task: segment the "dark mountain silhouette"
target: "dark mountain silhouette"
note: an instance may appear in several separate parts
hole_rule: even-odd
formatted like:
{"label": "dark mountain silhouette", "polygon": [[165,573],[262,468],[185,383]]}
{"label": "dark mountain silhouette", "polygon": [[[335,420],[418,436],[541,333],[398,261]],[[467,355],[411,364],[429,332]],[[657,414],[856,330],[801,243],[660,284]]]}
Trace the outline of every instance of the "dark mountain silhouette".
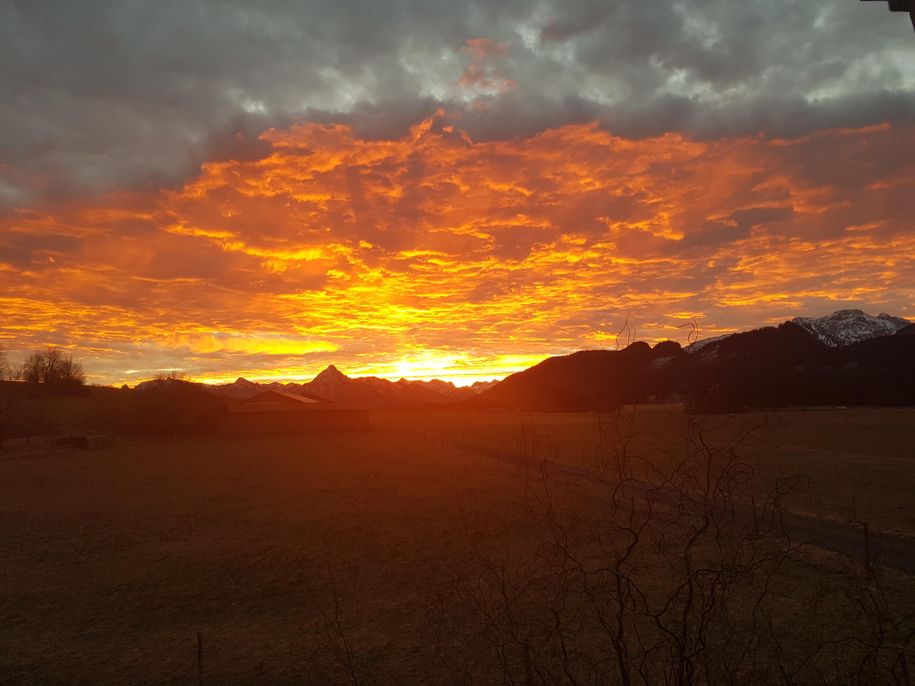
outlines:
{"label": "dark mountain silhouette", "polygon": [[686,379],[685,394],[696,409],[729,411],[755,407],[773,407],[791,405],[890,405],[915,404],[915,337],[902,333],[907,327],[891,335],[870,338],[839,347],[828,345],[808,330],[792,322],[787,322],[778,327],[738,334],[712,344],[690,359]]}
{"label": "dark mountain silhouette", "polygon": [[403,379],[393,382],[376,377],[351,378],[345,375],[334,366],[330,365],[310,382],[302,386],[303,390],[347,407],[368,408],[393,407],[408,407],[442,403],[447,402],[445,397],[423,385],[416,385]]}
{"label": "dark mountain silhouette", "polygon": [[908,326],[897,333],[839,347],[827,345],[805,328],[791,321],[780,325],[737,334],[710,342],[688,354],[673,342],[663,342],[652,348],[640,342],[620,351],[586,351],[549,359],[509,378],[464,405],[472,407],[494,407],[560,411],[607,410],[624,403],[684,399],[693,411],[726,412],[756,408],[796,405],[915,404],[915,337]]}
{"label": "dark mountain silhouette", "polygon": [[452,383],[440,380],[422,381],[412,381],[404,379],[395,382],[376,377],[349,377],[338,370],[334,365],[330,365],[309,382],[301,384],[292,383],[282,384],[278,383],[260,384],[240,378],[231,384],[209,388],[215,393],[237,400],[246,399],[266,390],[276,390],[334,402],[341,407],[356,408],[405,408],[444,405],[475,396],[496,382],[477,383],[469,387],[457,387]]}
{"label": "dark mountain silhouette", "polygon": [[550,411],[608,410],[624,403],[683,400],[695,411],[738,411],[750,408],[794,405],[915,404],[915,326],[903,319],[884,314],[875,317],[858,310],[841,310],[820,318],[800,318],[775,326],[703,340],[684,348],[674,341],[663,341],[652,347],[641,341],[621,350],[588,350],[550,359],[498,382],[480,383],[461,389],[446,381],[391,381],[375,377],[351,378],[330,365],[308,383],[260,384],[240,379],[231,384],[207,389],[230,399],[245,399],[265,390],[276,390],[334,402],[345,408],[404,408],[442,406],[473,408],[513,408]]}
{"label": "dark mountain silhouette", "polygon": [[234,400],[243,400],[252,397],[263,390],[263,386],[240,377],[235,382],[217,387],[219,390],[219,394]]}
{"label": "dark mountain silhouette", "polygon": [[842,309],[820,318],[797,317],[791,321],[803,327],[825,344],[835,347],[842,347],[870,339],[891,335],[911,324],[908,320],[882,313],[876,316],[869,315],[859,309]]}
{"label": "dark mountain silhouette", "polygon": [[657,345],[654,349],[644,342],[635,343],[620,351],[595,350],[578,352],[567,356],[550,358],[529,369],[511,376],[473,399],[465,402],[468,407],[493,407],[572,411],[612,409],[623,403],[640,401],[660,393],[674,392],[671,380],[678,378],[676,362],[685,355],[678,343],[668,341]]}
{"label": "dark mountain silhouette", "polygon": [[298,384],[291,382],[283,384],[279,382],[261,383],[253,382],[240,377],[234,383],[215,386],[205,386],[208,390],[222,396],[235,400],[245,400],[265,391],[272,390],[282,392],[299,394],[308,397],[308,393],[305,389],[305,384]]}
{"label": "dark mountain silhouette", "polygon": [[727,411],[756,406],[776,406],[801,403],[815,403],[814,396],[821,402],[828,402],[828,393],[823,393],[821,398],[810,386],[816,370],[828,360],[832,353],[831,349],[803,327],[791,322],[787,322],[777,327],[770,327],[734,335],[708,345],[696,354],[690,356],[685,364],[683,393],[692,408],[704,411]]}
{"label": "dark mountain silhouette", "polygon": [[[884,313],[874,316],[866,313],[859,309],[843,309],[819,318],[797,317],[790,322],[800,326],[815,336],[818,340],[832,347],[843,347],[870,339],[891,335],[911,325],[908,320]],[[730,337],[735,334],[725,334],[710,338],[701,339],[687,346],[685,350],[691,353],[698,352],[708,345],[715,343]]]}

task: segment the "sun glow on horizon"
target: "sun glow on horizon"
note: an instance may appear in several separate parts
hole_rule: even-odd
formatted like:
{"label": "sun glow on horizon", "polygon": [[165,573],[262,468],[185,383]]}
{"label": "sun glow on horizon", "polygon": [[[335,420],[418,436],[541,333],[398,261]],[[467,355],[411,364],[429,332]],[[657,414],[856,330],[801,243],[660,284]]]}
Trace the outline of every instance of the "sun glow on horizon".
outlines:
{"label": "sun glow on horizon", "polygon": [[260,137],[269,152],[258,159],[210,161],[183,188],[115,193],[0,216],[0,236],[14,248],[0,253],[0,340],[14,356],[49,343],[76,351],[93,382],[128,383],[175,368],[208,383],[229,382],[240,376],[256,380],[308,381],[330,363],[351,376],[447,380],[462,385],[506,376],[551,356],[585,348],[613,347],[627,321],[641,340],[688,340],[690,321],[699,320],[701,335],[852,306],[912,317],[915,298],[915,237],[909,232],[908,191],[915,183],[912,165],[889,165],[877,175],[860,157],[894,154],[915,144],[915,129],[887,126],[827,131],[794,140],[751,138],[693,140],[677,132],[638,140],[621,139],[593,124],[567,125],[521,139],[478,141],[442,122],[435,115],[396,139],[361,139],[350,126],[301,123]]}
{"label": "sun glow on horizon", "polygon": [[[506,355],[475,361],[468,357],[451,355],[437,356],[432,352],[422,355],[375,366],[358,366],[336,365],[340,372],[352,378],[375,377],[395,382],[404,379],[410,381],[425,381],[438,380],[452,383],[457,387],[471,386],[476,383],[499,380],[543,361],[549,355]],[[292,369],[254,370],[240,373],[188,376],[188,380],[209,385],[229,384],[240,378],[259,383],[304,383],[313,380],[325,367],[306,370]],[[153,379],[159,370],[136,371],[143,377],[135,376],[111,385],[127,384],[132,385]],[[185,370],[178,369],[162,371],[176,371],[182,374]]]}

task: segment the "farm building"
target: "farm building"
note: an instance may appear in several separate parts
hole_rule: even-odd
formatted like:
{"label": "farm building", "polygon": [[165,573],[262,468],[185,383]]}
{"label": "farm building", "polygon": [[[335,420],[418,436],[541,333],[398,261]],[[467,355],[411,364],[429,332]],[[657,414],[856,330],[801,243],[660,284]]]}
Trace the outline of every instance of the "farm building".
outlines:
{"label": "farm building", "polygon": [[222,433],[230,435],[243,435],[366,430],[370,428],[368,410],[341,408],[328,401],[277,391],[265,391],[245,400],[230,403],[222,425]]}

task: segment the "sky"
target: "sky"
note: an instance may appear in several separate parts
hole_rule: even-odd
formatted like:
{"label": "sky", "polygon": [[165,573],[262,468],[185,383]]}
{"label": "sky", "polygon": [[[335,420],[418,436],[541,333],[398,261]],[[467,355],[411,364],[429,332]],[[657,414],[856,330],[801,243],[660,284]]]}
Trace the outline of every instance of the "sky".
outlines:
{"label": "sky", "polygon": [[351,375],[447,379],[460,383],[500,377],[554,355],[624,343],[710,336],[853,307],[915,319],[915,39],[907,16],[858,0],[599,0],[315,0],[8,1],[0,5],[0,338],[13,362],[39,346],[63,346],[84,364],[92,383],[132,383],[175,369],[201,381],[308,379],[330,363]]}

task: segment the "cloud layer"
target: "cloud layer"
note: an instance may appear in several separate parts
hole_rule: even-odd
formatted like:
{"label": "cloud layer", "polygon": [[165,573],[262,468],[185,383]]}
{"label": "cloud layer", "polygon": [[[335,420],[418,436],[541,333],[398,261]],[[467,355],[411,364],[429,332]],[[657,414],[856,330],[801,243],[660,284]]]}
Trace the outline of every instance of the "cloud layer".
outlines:
{"label": "cloud layer", "polygon": [[0,220],[0,306],[5,316],[0,341],[17,350],[50,343],[76,347],[96,381],[143,379],[162,369],[185,369],[202,379],[248,376],[307,377],[332,361],[348,372],[477,378],[507,373],[552,354],[616,344],[616,334],[627,320],[647,339],[686,339],[689,322],[698,321],[705,335],[855,304],[915,317],[915,235],[912,231],[910,201],[915,173],[908,151],[915,149],[915,128],[887,125],[827,130],[789,139],[753,136],[702,139],[676,131],[637,139],[613,135],[596,123],[568,125],[509,140],[477,140],[443,111],[394,138],[374,138],[344,124],[304,123],[268,131],[257,140],[257,156],[210,160],[199,174],[176,188],[110,192],[99,199],[61,199],[51,207],[16,210]]}
{"label": "cloud layer", "polygon": [[208,159],[255,159],[266,152],[260,133],[305,121],[349,124],[363,137],[396,139],[441,108],[448,121],[478,141],[526,137],[564,125],[595,122],[615,135],[645,139],[671,131],[703,139],[762,134],[772,137],[793,137],[828,128],[915,124],[915,44],[905,22],[876,4],[827,0],[687,0],[664,2],[585,0],[466,0],[279,0],[255,3],[226,0],[89,0],[78,2],[14,0],[0,5],[0,208],[10,209],[90,192],[182,185]]}

